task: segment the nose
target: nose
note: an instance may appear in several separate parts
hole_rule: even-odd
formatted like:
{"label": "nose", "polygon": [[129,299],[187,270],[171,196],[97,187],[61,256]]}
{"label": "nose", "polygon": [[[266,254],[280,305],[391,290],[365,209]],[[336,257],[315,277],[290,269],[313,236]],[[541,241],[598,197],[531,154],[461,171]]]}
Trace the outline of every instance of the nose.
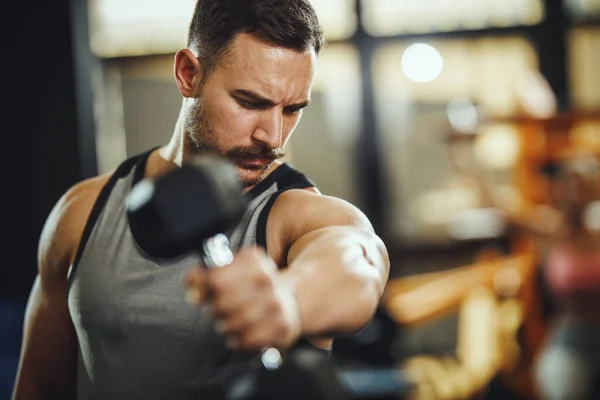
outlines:
{"label": "nose", "polygon": [[265,110],[261,118],[258,126],[253,133],[252,138],[256,141],[260,142],[270,149],[278,149],[282,144],[283,115],[281,111],[278,107],[274,107],[268,110]]}

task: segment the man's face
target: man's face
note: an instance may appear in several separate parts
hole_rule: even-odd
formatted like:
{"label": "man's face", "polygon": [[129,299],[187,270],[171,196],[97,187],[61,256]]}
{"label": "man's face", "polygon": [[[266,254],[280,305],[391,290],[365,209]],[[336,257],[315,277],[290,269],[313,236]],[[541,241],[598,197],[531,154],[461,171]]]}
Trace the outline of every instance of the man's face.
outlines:
{"label": "man's face", "polygon": [[285,145],[301,118],[302,110],[309,103],[316,61],[315,51],[300,52],[270,45],[249,34],[240,34],[232,42],[230,52],[221,59],[208,79],[200,88],[197,98],[188,99],[187,115],[185,119],[186,145],[185,152],[190,155],[208,151],[224,155],[236,164],[242,182],[247,186],[252,186],[259,182],[267,173],[274,160],[283,157]]}

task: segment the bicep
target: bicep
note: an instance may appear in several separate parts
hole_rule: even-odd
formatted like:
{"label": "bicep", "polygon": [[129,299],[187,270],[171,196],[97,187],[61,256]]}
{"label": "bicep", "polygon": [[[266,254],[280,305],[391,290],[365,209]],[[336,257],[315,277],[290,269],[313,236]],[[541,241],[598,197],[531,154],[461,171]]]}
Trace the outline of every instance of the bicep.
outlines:
{"label": "bicep", "polygon": [[344,200],[338,198],[322,195],[313,188],[309,189],[292,189],[281,194],[274,203],[268,217],[266,241],[269,254],[276,262],[281,269],[289,264],[289,253],[292,246],[300,239],[311,233],[327,227],[338,226],[346,226],[359,227],[367,231],[373,231],[372,225],[368,219],[360,210]]}
{"label": "bicep", "polygon": [[[296,261],[306,254],[320,254],[324,257],[329,254],[334,254],[348,261],[343,264],[361,266],[369,266],[375,268],[377,275],[381,278],[382,289],[389,276],[389,257],[385,244],[372,230],[350,225],[335,225],[310,231],[295,241],[291,247],[287,255],[288,267],[293,268]],[[338,251],[330,252],[335,247]]]}
{"label": "bicep", "polygon": [[[383,242],[376,234],[369,220],[363,212],[345,200],[333,197],[316,195],[309,193],[302,193],[297,196],[294,202],[289,201],[287,205],[288,209],[298,208],[296,213],[286,212],[293,218],[287,218],[286,231],[292,233],[288,236],[289,244],[287,256],[288,266],[309,244],[313,245],[319,243],[323,246],[353,242],[359,245],[365,257],[374,263],[380,262],[384,264],[388,263],[388,255],[386,247]],[[325,241],[331,241],[327,245]]]}

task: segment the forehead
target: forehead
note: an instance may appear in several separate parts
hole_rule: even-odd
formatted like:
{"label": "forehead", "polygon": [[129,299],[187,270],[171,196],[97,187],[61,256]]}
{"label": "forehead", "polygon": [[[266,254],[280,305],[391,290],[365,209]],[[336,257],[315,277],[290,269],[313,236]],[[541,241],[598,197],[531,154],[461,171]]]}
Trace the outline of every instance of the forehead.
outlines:
{"label": "forehead", "polygon": [[310,91],[316,66],[316,54],[314,50],[300,51],[274,45],[261,40],[251,34],[240,34],[233,40],[227,53],[221,60],[217,70],[227,82],[233,85],[250,85],[252,89],[268,92],[280,90],[291,92]]}

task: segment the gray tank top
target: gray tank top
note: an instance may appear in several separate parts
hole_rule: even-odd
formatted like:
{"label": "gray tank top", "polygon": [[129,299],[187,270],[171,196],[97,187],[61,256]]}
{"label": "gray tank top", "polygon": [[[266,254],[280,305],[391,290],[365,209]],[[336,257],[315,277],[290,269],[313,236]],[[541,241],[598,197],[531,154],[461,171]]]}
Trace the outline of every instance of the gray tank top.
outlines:
{"label": "gray tank top", "polygon": [[[99,195],[88,220],[69,278],[68,306],[78,339],[77,395],[79,399],[90,400],[145,399],[213,399],[227,380],[252,366],[250,358],[227,350],[222,336],[214,330],[212,321],[204,308],[190,306],[185,300],[183,280],[188,270],[202,263],[200,258],[193,254],[175,261],[152,259],[138,248],[128,225],[126,203],[131,187],[142,178],[149,151],[130,158],[121,164]],[[249,192],[250,202],[242,221],[230,232],[226,232],[234,252],[248,245],[260,245],[266,248],[266,224],[269,211],[277,196],[286,190],[314,186],[310,180],[287,164],[283,164]]]}

